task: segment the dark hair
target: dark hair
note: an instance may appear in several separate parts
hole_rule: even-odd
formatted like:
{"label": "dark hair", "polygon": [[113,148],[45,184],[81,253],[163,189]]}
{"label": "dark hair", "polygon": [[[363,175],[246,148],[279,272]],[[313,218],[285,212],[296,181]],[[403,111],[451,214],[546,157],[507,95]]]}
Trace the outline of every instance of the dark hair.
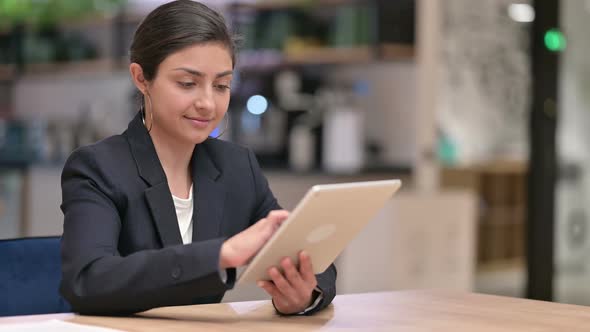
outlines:
{"label": "dark hair", "polygon": [[173,53],[187,47],[198,44],[217,42],[227,47],[232,59],[232,66],[235,66],[237,38],[230,33],[223,16],[214,10],[201,3],[189,0],[178,0],[161,5],[150,13],[140,24],[134,35],[130,50],[130,61],[137,63],[142,67],[144,77],[149,81],[156,77],[159,64]]}

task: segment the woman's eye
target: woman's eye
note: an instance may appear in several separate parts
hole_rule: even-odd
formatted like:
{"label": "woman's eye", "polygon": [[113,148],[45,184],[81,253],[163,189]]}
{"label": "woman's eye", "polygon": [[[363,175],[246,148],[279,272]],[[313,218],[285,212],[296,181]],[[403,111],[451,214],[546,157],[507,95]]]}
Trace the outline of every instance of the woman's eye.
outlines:
{"label": "woman's eye", "polygon": [[193,86],[196,84],[193,82],[178,82],[179,85],[184,88],[188,88]]}
{"label": "woman's eye", "polygon": [[230,90],[230,86],[228,85],[217,85],[215,86],[219,91],[223,91]]}

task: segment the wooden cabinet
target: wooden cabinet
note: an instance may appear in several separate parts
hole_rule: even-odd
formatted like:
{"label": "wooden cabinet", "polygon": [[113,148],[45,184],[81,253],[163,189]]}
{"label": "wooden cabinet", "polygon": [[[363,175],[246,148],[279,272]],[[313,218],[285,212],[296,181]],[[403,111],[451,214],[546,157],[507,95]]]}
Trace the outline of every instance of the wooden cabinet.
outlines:
{"label": "wooden cabinet", "polygon": [[526,202],[526,182],[527,168],[525,162],[517,161],[495,161],[487,163],[465,167],[445,168],[441,169],[441,187],[446,188],[462,188],[472,190],[478,198],[477,259],[479,265],[511,261],[522,261],[525,256]]}

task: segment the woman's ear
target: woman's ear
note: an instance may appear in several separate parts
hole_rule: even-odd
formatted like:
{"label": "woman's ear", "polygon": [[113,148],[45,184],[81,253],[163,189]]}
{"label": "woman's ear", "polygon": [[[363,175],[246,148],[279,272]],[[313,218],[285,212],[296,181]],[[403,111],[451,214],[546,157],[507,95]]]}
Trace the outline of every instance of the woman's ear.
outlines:
{"label": "woman's ear", "polygon": [[130,74],[133,81],[133,82],[139,91],[140,90],[144,95],[147,91],[147,89],[148,81],[145,79],[142,67],[139,64],[135,63],[131,63],[129,67]]}

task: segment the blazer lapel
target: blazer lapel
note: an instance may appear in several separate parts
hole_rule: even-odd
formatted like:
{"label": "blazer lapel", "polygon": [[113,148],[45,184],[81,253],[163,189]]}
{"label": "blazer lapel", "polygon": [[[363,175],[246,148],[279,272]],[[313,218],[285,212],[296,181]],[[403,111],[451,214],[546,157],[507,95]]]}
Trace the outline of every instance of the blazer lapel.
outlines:
{"label": "blazer lapel", "polygon": [[183,243],[178,224],[178,222],[173,200],[172,199],[167,182],[161,182],[145,190],[145,194],[149,207],[154,219],[156,226],[164,247]]}
{"label": "blazer lapel", "polygon": [[225,188],[220,179],[220,172],[214,163],[211,155],[207,148],[209,142],[207,141],[197,145],[193,154],[192,161],[193,186],[195,199],[193,217],[193,241],[199,241],[219,237],[221,234],[221,226],[225,197]]}
{"label": "blazer lapel", "polygon": [[158,158],[150,136],[142,121],[141,115],[138,113],[129,125],[128,129],[125,134],[128,140],[140,176],[150,187],[145,190],[145,196],[159,235],[164,247],[173,245],[182,244],[182,239],[179,228],[174,204],[164,171]]}

